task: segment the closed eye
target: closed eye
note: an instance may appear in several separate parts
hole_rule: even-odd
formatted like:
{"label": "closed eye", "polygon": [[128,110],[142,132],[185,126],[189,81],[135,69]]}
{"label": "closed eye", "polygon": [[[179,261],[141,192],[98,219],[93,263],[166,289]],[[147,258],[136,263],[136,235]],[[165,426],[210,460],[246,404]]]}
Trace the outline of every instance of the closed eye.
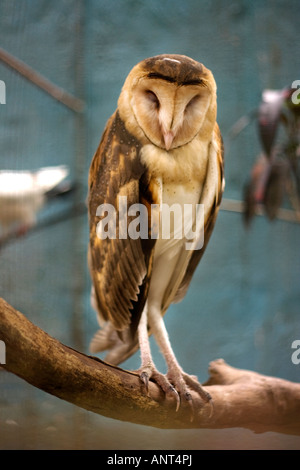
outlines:
{"label": "closed eye", "polygon": [[185,112],[186,112],[200,100],[200,95],[195,95],[188,103],[185,108]]}
{"label": "closed eye", "polygon": [[155,93],[150,90],[147,90],[146,93],[147,99],[158,109],[160,105],[159,99],[157,97]]}

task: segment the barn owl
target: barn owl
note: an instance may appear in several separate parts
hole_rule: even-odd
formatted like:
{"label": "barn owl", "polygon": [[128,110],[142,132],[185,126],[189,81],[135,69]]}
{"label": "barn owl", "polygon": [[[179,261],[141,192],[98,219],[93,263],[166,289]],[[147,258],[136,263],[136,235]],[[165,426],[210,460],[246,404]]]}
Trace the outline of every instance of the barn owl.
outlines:
{"label": "barn owl", "polygon": [[37,213],[41,210],[48,199],[53,196],[69,189],[69,186],[62,185],[62,181],[67,177],[69,170],[66,165],[58,165],[60,166],[44,167],[34,171],[0,170],[0,224],[2,228],[2,234],[6,235],[13,228],[17,228],[21,234],[36,224]]}
{"label": "barn owl", "polygon": [[[159,385],[165,393],[176,397],[176,410],[182,401],[192,402],[190,389],[198,392],[205,403],[210,401],[210,396],[195,377],[184,372],[173,351],[163,318],[171,303],[180,301],[185,295],[196,267],[202,256],[214,227],[224,187],[222,138],[216,120],[216,84],[212,73],[202,64],[185,55],[160,55],[146,59],[136,65],[127,76],[119,97],[117,109],[108,121],[98,148],[91,163],[89,175],[89,221],[90,237],[88,257],[92,282],[92,303],[96,311],[101,328],[92,339],[90,347],[92,353],[108,350],[106,361],[117,366],[140,348],[141,366],[138,373],[147,390],[150,378]],[[167,364],[167,374],[162,374],[156,369],[148,340],[152,333]],[[197,209],[202,208],[203,224],[194,231],[192,242],[188,233],[177,236],[186,221],[191,231],[197,222]],[[170,218],[171,211],[163,211],[163,207],[175,207],[180,210]],[[140,229],[130,233],[130,224],[138,223]],[[162,234],[162,225],[167,228],[168,237]],[[187,205],[191,209],[186,217],[183,210]],[[200,232],[205,233],[202,247]],[[116,227],[107,226],[113,221]],[[124,217],[124,207],[128,209]]]}

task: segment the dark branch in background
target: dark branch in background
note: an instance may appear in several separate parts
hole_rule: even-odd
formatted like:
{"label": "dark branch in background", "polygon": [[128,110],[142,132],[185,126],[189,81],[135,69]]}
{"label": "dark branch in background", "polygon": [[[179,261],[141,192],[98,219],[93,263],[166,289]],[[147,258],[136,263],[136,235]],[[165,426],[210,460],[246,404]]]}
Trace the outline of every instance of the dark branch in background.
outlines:
{"label": "dark branch in background", "polygon": [[7,65],[19,73],[29,81],[43,90],[48,94],[58,101],[62,103],[70,109],[76,112],[82,112],[84,108],[84,102],[51,82],[46,78],[35,70],[0,47],[0,59]]}
{"label": "dark branch in background", "polygon": [[[291,204],[295,211],[296,219],[300,222],[300,99],[294,99],[298,90],[288,87],[281,90],[264,90],[261,102],[258,109],[239,119],[229,132],[229,143],[235,138],[255,119],[257,120],[258,136],[262,147],[262,151],[252,168],[251,174],[244,188],[244,205],[243,212],[245,221],[248,226],[254,215],[263,210],[269,220],[275,219],[278,215],[285,196],[289,198]],[[278,131],[281,124],[285,130],[285,138],[278,142]]]}
{"label": "dark branch in background", "polygon": [[[254,109],[254,110],[245,115],[238,119],[235,123],[230,129],[228,135],[228,141],[229,143],[237,137],[255,118],[257,118],[258,113],[258,109]],[[229,146],[230,145],[226,145],[226,149],[228,152]]]}
{"label": "dark branch in background", "polygon": [[208,404],[204,405],[201,399],[195,392],[191,392],[194,406],[193,421],[189,405],[183,404],[176,413],[176,402],[171,398],[166,399],[159,387],[153,382],[149,382],[149,396],[145,391],[137,374],[110,365],[96,358],[85,355],[64,345],[30,322],[26,317],[0,298],[0,340],[4,342],[6,347],[6,363],[3,367],[8,371],[15,374],[37,388],[92,412],[115,419],[166,429],[208,428],[215,429],[239,427],[250,429],[256,432],[265,432],[269,431],[300,435],[300,385],[281,379],[261,375],[254,372],[236,369],[228,365],[222,360],[214,361],[209,367],[210,377],[205,385],[212,397],[213,407]]}
{"label": "dark branch in background", "polygon": [[[44,229],[52,226],[66,221],[75,217],[87,214],[87,208],[85,202],[74,204],[69,208],[43,220],[38,223],[32,227],[28,229],[26,235],[40,231]],[[0,238],[0,250],[11,243],[15,241],[20,239],[23,235],[21,235],[18,229],[11,232]]]}
{"label": "dark branch in background", "polygon": [[[225,198],[223,198],[221,203],[220,210],[224,211],[240,213],[243,214],[245,210],[245,202],[240,200],[236,200]],[[300,219],[296,211],[289,209],[283,208],[279,208],[277,211],[276,218],[283,221],[291,223],[295,223],[300,224]],[[256,203],[253,215],[261,216],[265,216],[265,209],[263,204]]]}

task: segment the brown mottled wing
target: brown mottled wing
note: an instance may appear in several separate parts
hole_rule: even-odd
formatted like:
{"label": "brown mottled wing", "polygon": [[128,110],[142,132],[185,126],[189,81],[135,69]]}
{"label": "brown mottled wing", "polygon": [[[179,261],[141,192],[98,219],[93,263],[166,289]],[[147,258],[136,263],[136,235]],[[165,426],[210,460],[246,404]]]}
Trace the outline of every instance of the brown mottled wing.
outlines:
{"label": "brown mottled wing", "polygon": [[[117,111],[108,122],[101,141],[91,164],[89,178],[89,219],[90,231],[89,262],[95,297],[95,301],[100,318],[110,321],[119,332],[129,326],[136,328],[146,299],[151,271],[151,265],[154,242],[150,239],[132,239],[126,235],[123,239],[119,231],[120,214],[119,209],[119,196],[126,196],[128,209],[132,204],[145,203],[150,207],[151,202],[151,193],[148,189],[147,173],[139,158],[140,144],[126,129]],[[103,239],[97,235],[97,225],[100,221],[98,208],[103,204],[110,204],[116,211],[116,231],[114,239],[110,236]],[[127,217],[126,230],[133,217]]]}
{"label": "brown mottled wing", "polygon": [[216,171],[217,179],[216,181],[209,181],[209,176],[207,176],[207,185],[211,186],[214,185],[213,189],[213,197],[207,197],[203,193],[199,202],[204,204],[205,217],[204,224],[204,243],[201,249],[193,251],[191,256],[183,278],[174,298],[172,302],[179,302],[185,295],[190,283],[195,270],[203,255],[208,244],[209,240],[214,228],[220,205],[224,188],[224,150],[222,137],[218,126],[216,123],[213,141],[210,144],[212,150],[209,157],[215,159],[213,165]]}

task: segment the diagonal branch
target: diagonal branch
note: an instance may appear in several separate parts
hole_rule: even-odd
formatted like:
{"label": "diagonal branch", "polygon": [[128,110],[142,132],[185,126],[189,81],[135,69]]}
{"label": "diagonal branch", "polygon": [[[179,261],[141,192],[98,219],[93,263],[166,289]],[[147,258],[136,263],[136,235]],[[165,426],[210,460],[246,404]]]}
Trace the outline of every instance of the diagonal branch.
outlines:
{"label": "diagonal branch", "polygon": [[175,413],[175,404],[172,399],[166,399],[157,385],[151,382],[149,386],[149,397],[145,393],[137,374],[110,365],[96,358],[85,355],[62,344],[34,325],[23,315],[6,302],[0,298],[0,340],[5,344],[6,352],[5,370],[15,374],[34,386],[57,397],[88,410],[111,418],[165,429],[186,428],[216,428],[243,427],[259,432],[272,431],[300,435],[300,385],[285,380],[261,375],[254,372],[236,369],[228,365],[221,359],[210,364],[210,377],[206,385],[213,399],[213,407],[204,404],[196,394],[192,393],[194,406],[194,418],[191,422],[190,409],[183,406]]}
{"label": "diagonal branch", "polygon": [[29,66],[19,59],[0,47],[0,60],[20,74],[35,85],[43,90],[48,94],[58,101],[62,103],[66,106],[72,110],[76,112],[82,112],[84,107],[84,103],[83,101],[67,92],[63,89],[54,84],[42,75]]}

